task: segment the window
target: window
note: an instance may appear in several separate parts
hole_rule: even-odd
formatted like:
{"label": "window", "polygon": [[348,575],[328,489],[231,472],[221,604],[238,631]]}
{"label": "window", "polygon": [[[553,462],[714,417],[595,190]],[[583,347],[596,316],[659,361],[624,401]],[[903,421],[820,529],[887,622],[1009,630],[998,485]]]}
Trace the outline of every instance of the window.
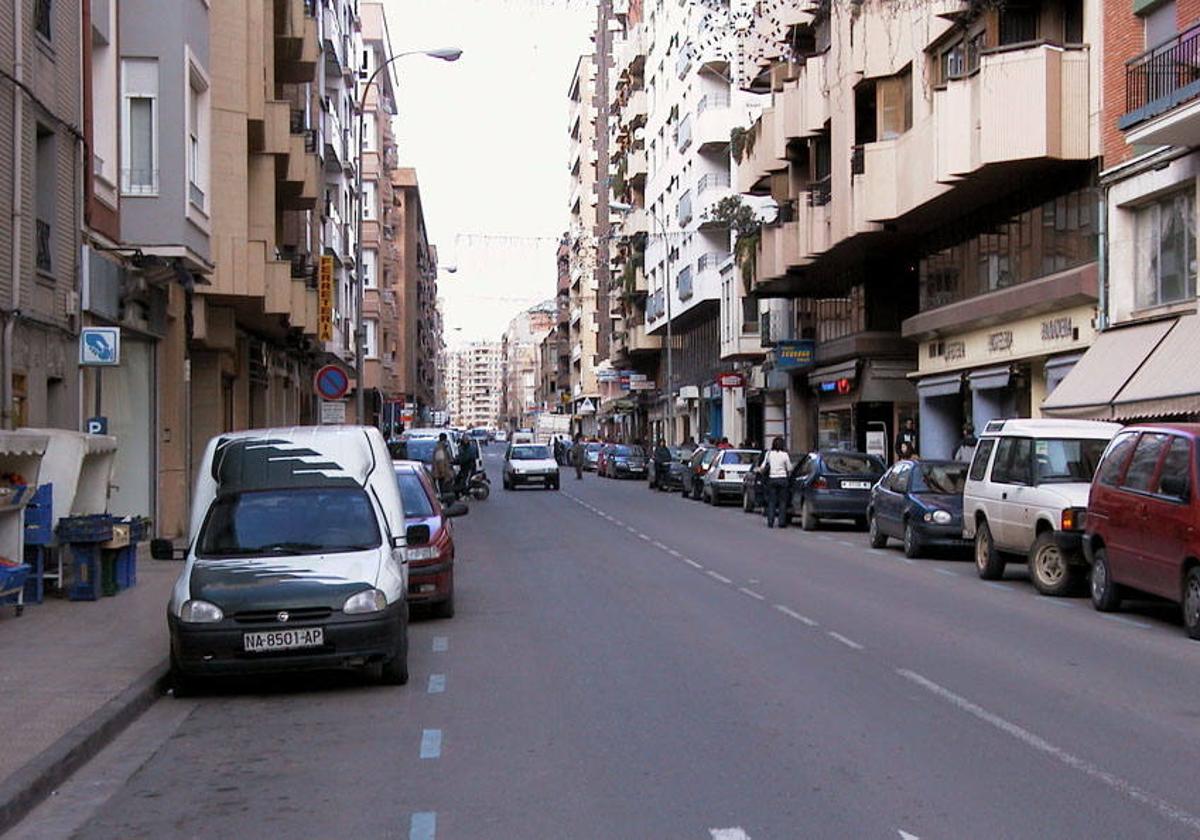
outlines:
{"label": "window", "polygon": [[1170,435],[1146,433],[1142,435],[1135,449],[1122,486],[1130,490],[1149,493],[1159,459],[1170,441]]}
{"label": "window", "polygon": [[373,112],[365,112],[363,122],[363,148],[364,152],[374,152],[377,148],[376,139],[377,129],[376,114]]}
{"label": "window", "polygon": [[189,51],[188,69],[187,106],[188,110],[187,125],[187,151],[188,207],[207,213],[206,192],[208,188],[210,163],[209,158],[209,81],[203,69],[191,59]]}
{"label": "window", "polygon": [[1173,437],[1164,461],[1156,492],[1161,495],[1181,501],[1187,501],[1189,497],[1191,474],[1191,448],[1188,439],[1181,437]]}
{"label": "window", "polygon": [[1031,484],[1031,468],[1032,440],[1027,438],[1005,438],[1000,441],[992,471],[992,481],[998,483],[1027,485]]}
{"label": "window", "polygon": [[370,221],[377,220],[376,189],[376,184],[372,181],[367,181],[363,183],[363,190],[361,198],[363,204],[362,215],[362,219]]}
{"label": "window", "polygon": [[158,191],[158,68],[156,59],[127,59],[122,61],[122,154],[121,187],[124,195],[156,195]]}
{"label": "window", "polygon": [[1120,478],[1122,472],[1137,441],[1138,436],[1137,432],[1125,432],[1114,438],[1102,460],[1098,473],[1098,479],[1100,483],[1109,486],[1116,486]]}
{"label": "window", "polygon": [[1038,4],[1031,2],[1017,2],[1017,0],[1009,0],[1000,8],[999,33],[999,44],[1008,45],[1030,42],[1037,39],[1038,23]]}
{"label": "window", "polygon": [[758,299],[750,296],[741,297],[742,315],[742,332],[753,333],[759,332],[759,320],[760,316]]}
{"label": "window", "polygon": [[1168,196],[1136,210],[1135,237],[1135,303],[1138,309],[1191,299],[1196,296],[1196,252],[1194,191],[1190,189]]}
{"label": "window", "polygon": [[39,124],[36,135],[35,184],[35,267],[40,272],[48,273],[53,271],[54,238],[53,234],[56,212],[57,178],[55,134],[51,129]]}
{"label": "window", "polygon": [[1107,445],[1107,441],[1094,439],[1037,439],[1034,445],[1035,464],[1036,470],[1035,478],[1037,484],[1091,482],[1097,466],[1101,459]]}
{"label": "window", "polygon": [[1144,48],[1150,49],[1174,37],[1177,31],[1177,15],[1176,0],[1168,0],[1155,5],[1153,9],[1143,16],[1144,32]]}
{"label": "window", "polygon": [[52,40],[52,0],[36,0],[34,10],[34,24],[35,30],[39,35],[48,40]]}
{"label": "window", "polygon": [[912,72],[911,65],[898,75],[880,80],[876,83],[877,106],[876,112],[878,123],[877,137],[881,140],[892,139],[901,135],[912,127]]}
{"label": "window", "polygon": [[378,323],[373,319],[363,319],[365,336],[364,349],[364,357],[374,359],[378,358]]}
{"label": "window", "polygon": [[360,487],[340,488],[297,488],[226,494],[213,502],[202,528],[198,554],[208,557],[313,554],[359,551],[379,545],[380,533],[371,503],[366,493]]}
{"label": "window", "polygon": [[362,252],[363,265],[362,266],[362,272],[364,288],[371,289],[378,287],[377,268],[377,250],[364,248]]}
{"label": "window", "polygon": [[970,480],[975,481],[980,481],[985,478],[988,461],[995,446],[995,438],[988,438],[980,441],[975,452],[970,471]]}

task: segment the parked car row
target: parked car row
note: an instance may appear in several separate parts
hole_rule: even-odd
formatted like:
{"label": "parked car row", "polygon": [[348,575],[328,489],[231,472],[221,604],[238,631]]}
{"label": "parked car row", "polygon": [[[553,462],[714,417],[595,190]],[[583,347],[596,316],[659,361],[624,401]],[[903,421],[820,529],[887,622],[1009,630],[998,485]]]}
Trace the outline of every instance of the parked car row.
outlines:
{"label": "parked car row", "polygon": [[[917,557],[932,549],[971,551],[980,578],[1000,579],[1010,563],[1025,562],[1033,586],[1043,595],[1060,596],[1088,591],[1096,610],[1115,611],[1126,598],[1152,596],[1179,604],[1188,636],[1200,638],[1200,424],[1142,424],[1125,427],[1109,422],[1044,419],[992,420],[981,433],[971,464],[949,461],[903,460],[887,468],[874,454],[831,450],[792,455],[793,468],[788,484],[785,522],[796,520],[808,531],[828,520],[848,520],[867,530],[871,547],[882,548],[895,538],[908,557]],[[648,472],[651,489],[678,489],[685,496],[718,504],[740,492],[743,510],[752,513],[765,505],[765,481],[758,469],[765,455],[761,452],[700,447],[691,452],[670,448],[670,456],[653,459]]]}

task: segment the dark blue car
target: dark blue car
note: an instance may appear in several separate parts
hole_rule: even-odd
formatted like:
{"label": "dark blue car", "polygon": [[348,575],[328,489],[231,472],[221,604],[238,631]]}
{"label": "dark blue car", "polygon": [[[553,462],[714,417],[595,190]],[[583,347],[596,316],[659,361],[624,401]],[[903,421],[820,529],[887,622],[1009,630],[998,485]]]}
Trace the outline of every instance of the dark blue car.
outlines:
{"label": "dark blue car", "polygon": [[891,537],[902,540],[906,557],[915,558],[932,548],[960,548],[967,545],[962,536],[963,491],[969,465],[951,461],[903,460],[894,465],[873,489],[868,514],[868,527],[872,548],[884,548]]}
{"label": "dark blue car", "polygon": [[822,519],[852,519],[860,528],[867,525],[867,512],[873,487],[887,469],[879,457],[865,453],[834,450],[824,450],[808,454],[794,470],[791,488],[791,512],[799,517],[803,530],[814,530]]}

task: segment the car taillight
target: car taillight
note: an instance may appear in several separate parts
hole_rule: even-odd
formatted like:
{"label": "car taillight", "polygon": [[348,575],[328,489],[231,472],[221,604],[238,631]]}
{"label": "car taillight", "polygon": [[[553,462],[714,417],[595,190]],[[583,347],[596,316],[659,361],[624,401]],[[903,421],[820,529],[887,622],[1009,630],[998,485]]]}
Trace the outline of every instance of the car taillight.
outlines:
{"label": "car taillight", "polygon": [[813,481],[811,485],[813,489],[828,489],[828,483],[824,477],[818,477]]}

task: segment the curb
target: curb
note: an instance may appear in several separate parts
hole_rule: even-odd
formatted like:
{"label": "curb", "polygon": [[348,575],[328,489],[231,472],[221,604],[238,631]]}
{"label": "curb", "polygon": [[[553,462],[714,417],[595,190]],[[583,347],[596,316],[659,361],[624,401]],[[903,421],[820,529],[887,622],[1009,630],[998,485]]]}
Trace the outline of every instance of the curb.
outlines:
{"label": "curb", "polygon": [[164,692],[169,668],[165,660],[141,676],[125,689],[0,783],[0,836],[12,828],[66,780],[73,773],[94,756],[134,721]]}

